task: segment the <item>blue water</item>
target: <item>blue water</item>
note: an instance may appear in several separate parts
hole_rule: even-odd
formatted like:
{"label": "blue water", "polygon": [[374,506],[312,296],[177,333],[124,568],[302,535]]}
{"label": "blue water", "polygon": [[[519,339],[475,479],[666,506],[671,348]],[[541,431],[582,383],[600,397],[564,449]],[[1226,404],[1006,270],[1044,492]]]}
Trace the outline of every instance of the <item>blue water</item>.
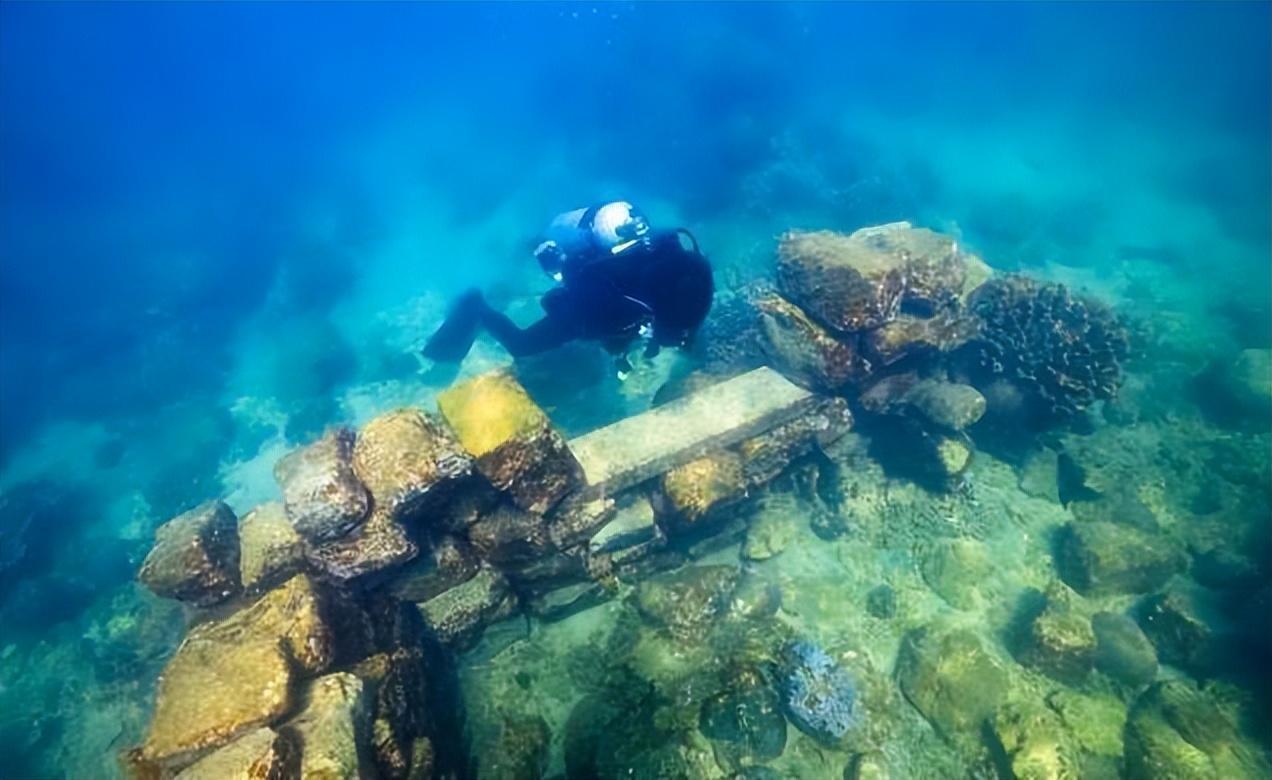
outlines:
{"label": "blue water", "polygon": [[[545,285],[526,248],[554,212],[617,196],[640,203],[656,223],[690,226],[712,258],[723,289],[770,272],[774,237],[790,228],[852,229],[902,219],[957,235],[1000,269],[1039,272],[1115,297],[1159,327],[1163,359],[1188,376],[1245,348],[1268,348],[1272,302],[1272,65],[1269,3],[701,4],[98,4],[0,3],[0,503],[0,651],[28,677],[50,677],[31,713],[42,728],[0,724],[32,772],[74,772],[101,743],[82,739],[73,709],[133,713],[114,749],[136,740],[156,659],[134,648],[117,660],[83,637],[118,614],[142,615],[130,583],[156,524],[208,496],[228,495],[239,510],[270,496],[269,463],[334,422],[359,422],[398,403],[429,400],[445,381],[422,370],[414,355],[454,294],[476,284],[501,304],[528,310]],[[626,411],[616,383],[598,381],[584,395],[610,416]],[[494,345],[481,345],[472,370],[506,360]],[[155,646],[170,647],[173,631],[155,627]]]}

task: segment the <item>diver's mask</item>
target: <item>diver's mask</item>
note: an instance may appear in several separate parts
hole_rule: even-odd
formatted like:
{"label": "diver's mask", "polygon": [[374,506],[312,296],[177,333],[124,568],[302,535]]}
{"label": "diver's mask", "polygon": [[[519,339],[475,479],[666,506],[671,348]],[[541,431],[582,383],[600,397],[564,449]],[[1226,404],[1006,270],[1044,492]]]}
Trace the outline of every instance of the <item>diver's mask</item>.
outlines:
{"label": "diver's mask", "polygon": [[563,277],[563,269],[565,262],[565,253],[555,240],[545,240],[536,247],[533,253],[541,268],[556,282],[560,282]]}

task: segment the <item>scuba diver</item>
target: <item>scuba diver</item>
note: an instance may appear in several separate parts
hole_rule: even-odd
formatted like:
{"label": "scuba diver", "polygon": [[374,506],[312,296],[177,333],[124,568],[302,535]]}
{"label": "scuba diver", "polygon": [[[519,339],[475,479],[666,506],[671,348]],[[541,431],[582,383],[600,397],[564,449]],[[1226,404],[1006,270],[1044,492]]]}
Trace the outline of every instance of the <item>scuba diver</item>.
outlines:
{"label": "scuba diver", "polygon": [[545,317],[523,329],[490,306],[477,289],[466,292],[455,302],[447,318],[421,351],[425,357],[440,363],[461,362],[484,327],[514,358],[537,354],[575,340],[596,340],[615,357],[620,381],[633,369],[627,355],[636,340],[645,339],[644,355],[651,359],[664,347],[687,347],[711,307],[714,287],[711,267],[691,234],[683,228],[654,232],[641,212],[628,202],[617,201],[561,214],[552,220],[533,253],[542,268],[558,284],[540,298]]}

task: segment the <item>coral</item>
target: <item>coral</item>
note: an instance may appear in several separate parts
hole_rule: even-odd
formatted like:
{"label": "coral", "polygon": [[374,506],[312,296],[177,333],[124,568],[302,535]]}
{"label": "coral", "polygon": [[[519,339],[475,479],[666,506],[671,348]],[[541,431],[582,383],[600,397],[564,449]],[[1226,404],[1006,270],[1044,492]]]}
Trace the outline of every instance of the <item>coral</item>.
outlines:
{"label": "coral", "polygon": [[859,689],[856,679],[820,647],[806,640],[798,640],[788,645],[783,652],[782,668],[784,702],[787,713],[798,728],[814,738],[833,745],[861,722],[862,714],[858,700]]}
{"label": "coral", "polygon": [[1038,282],[1022,276],[1010,276],[986,281],[969,297],[968,308],[981,322],[979,334],[970,346],[978,369],[988,379],[1003,375],[1024,390],[1044,419],[1063,420],[1073,417],[1098,400],[1114,398],[1122,382],[1122,363],[1130,352],[1128,331],[1110,307],[1092,299],[1074,296],[1063,284]]}
{"label": "coral", "polygon": [[287,516],[300,534],[311,541],[319,542],[344,536],[366,517],[370,504],[367,491],[355,476],[351,463],[355,434],[347,429],[335,429],[310,445],[293,451],[279,460],[274,469],[275,477],[282,491]]}

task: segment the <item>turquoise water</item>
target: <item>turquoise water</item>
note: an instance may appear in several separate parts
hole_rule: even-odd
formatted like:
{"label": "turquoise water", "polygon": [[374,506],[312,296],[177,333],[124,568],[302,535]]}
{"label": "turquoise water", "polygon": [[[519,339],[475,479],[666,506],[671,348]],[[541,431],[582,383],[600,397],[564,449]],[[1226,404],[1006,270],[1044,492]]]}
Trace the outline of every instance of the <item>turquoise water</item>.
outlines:
{"label": "turquoise water", "polygon": [[[1270,378],[1256,351],[1272,347],[1272,64],[1268,3],[986,4],[4,4],[0,5],[0,747],[0,777],[102,777],[117,771],[104,757],[142,740],[156,677],[184,632],[183,609],[138,587],[134,577],[160,523],[208,498],[221,497],[239,514],[277,497],[274,461],[336,424],[358,425],[405,403],[429,406],[456,375],[422,363],[416,353],[457,293],[474,285],[521,323],[532,321],[547,281],[527,251],[555,212],[618,197],[639,203],[657,226],[689,226],[713,262],[721,298],[773,274],[777,236],[792,228],[845,231],[904,219],[954,237],[997,269],[1062,283],[1116,306],[1134,334],[1121,395],[1083,423],[982,448],[972,469],[975,504],[924,488],[865,454],[870,435],[839,450],[861,532],[826,542],[805,526],[812,509],[777,487],[760,512],[792,539],[780,555],[745,564],[781,588],[788,622],[836,652],[866,656],[883,692],[865,702],[890,714],[866,747],[824,750],[795,729],[775,769],[779,777],[835,777],[878,752],[894,777],[1004,776],[1003,764],[930,728],[892,681],[906,632],[948,617],[996,645],[1005,665],[1018,668],[1007,633],[1027,588],[1041,594],[1054,579],[1046,537],[1077,513],[1020,488],[1031,450],[1048,447],[1084,468],[1091,485],[1130,484],[1163,535],[1188,552],[1191,575],[1178,578],[1223,602],[1222,623],[1248,622],[1226,607],[1268,597],[1269,405],[1257,389]],[[507,703],[534,691],[554,738],[541,772],[562,775],[565,725],[583,694],[612,690],[578,672],[583,647],[632,659],[616,665],[663,693],[687,680],[669,668],[712,668],[725,651],[699,658],[630,628],[621,598],[581,621],[545,624],[507,652],[458,666],[475,742]],[[599,350],[579,345],[519,366],[523,384],[569,436],[644,410],[663,381],[694,367],[692,356],[662,355],[620,384]],[[935,538],[977,539],[997,570],[962,607],[950,604],[921,569]],[[1267,677],[1235,663],[1233,675],[1165,663],[1162,677],[1213,683],[1216,700],[1268,715]],[[684,719],[696,700],[662,708],[645,733],[700,748],[706,738]],[[1141,691],[1087,682],[1058,691],[1134,709]],[[458,376],[512,363],[494,341],[482,339]],[[861,606],[881,583],[897,592],[897,619],[881,620]],[[1035,675],[1014,689],[1031,702],[1057,694]],[[1221,572],[1249,569],[1245,579],[1200,574],[1218,558]],[[1258,750],[1255,725],[1243,722],[1241,749]],[[1130,601],[1090,602],[1090,610],[1132,610]],[[739,565],[737,548],[701,559]],[[728,776],[699,765],[692,776]]]}

